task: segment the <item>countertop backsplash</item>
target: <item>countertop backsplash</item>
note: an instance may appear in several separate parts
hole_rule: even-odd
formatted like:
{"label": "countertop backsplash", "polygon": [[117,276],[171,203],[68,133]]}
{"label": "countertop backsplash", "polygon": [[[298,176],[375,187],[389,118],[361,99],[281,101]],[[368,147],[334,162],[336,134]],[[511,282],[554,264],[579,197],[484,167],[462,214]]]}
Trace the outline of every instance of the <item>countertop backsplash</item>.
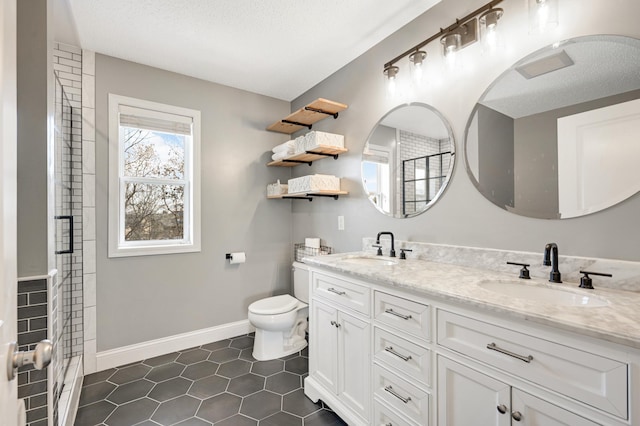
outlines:
{"label": "countertop backsplash", "polygon": [[[551,266],[542,265],[543,251],[539,253],[468,247],[395,240],[396,255],[400,256],[400,248],[412,249],[406,254],[408,259],[418,259],[507,273],[512,273],[515,279],[519,274],[520,266],[507,264],[506,261],[531,264],[529,268],[531,277],[548,279]],[[594,287],[601,287],[613,289],[640,292],[640,262],[570,256],[559,255],[559,269],[564,283],[573,283],[578,284],[582,275],[578,271],[583,270],[612,274],[612,277],[591,276]],[[363,251],[375,254],[377,249],[371,246],[375,243],[375,238],[363,238],[362,242]],[[390,246],[390,239],[386,237],[380,240],[385,257],[389,254]]]}

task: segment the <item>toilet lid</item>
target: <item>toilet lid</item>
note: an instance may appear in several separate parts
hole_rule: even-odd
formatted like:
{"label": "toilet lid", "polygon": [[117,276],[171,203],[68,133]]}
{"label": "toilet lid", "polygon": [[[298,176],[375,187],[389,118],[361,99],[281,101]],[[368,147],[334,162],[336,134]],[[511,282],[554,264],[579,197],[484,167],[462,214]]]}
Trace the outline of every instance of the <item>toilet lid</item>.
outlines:
{"label": "toilet lid", "polygon": [[259,300],[249,305],[249,310],[255,314],[270,315],[288,312],[294,309],[299,301],[290,295],[280,295]]}

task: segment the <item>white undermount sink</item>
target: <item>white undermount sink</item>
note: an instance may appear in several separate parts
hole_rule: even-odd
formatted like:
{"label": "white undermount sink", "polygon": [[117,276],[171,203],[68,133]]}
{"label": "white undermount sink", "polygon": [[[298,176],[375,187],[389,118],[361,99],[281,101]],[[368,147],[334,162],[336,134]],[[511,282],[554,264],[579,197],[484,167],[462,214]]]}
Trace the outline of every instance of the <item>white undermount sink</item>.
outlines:
{"label": "white undermount sink", "polygon": [[389,266],[397,264],[396,260],[390,258],[380,257],[376,257],[358,256],[356,257],[351,257],[341,260],[341,262],[346,263],[357,265],[370,266]]}
{"label": "white undermount sink", "polygon": [[481,287],[504,296],[534,301],[563,306],[600,307],[610,304],[607,300],[597,296],[574,292],[532,284],[527,284],[524,280],[516,282],[512,281],[483,281],[477,284]]}

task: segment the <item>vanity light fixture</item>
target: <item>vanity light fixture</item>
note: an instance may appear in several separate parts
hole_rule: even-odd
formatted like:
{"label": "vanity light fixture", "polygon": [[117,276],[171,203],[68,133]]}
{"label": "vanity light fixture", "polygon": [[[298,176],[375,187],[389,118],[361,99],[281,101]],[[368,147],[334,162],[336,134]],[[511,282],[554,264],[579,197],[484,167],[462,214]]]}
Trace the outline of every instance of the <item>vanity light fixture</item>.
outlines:
{"label": "vanity light fixture", "polygon": [[399,67],[395,65],[398,61],[408,56],[410,61],[414,64],[414,70],[418,67],[423,67],[426,54],[422,49],[425,46],[436,39],[440,39],[445,57],[453,57],[454,53],[473,43],[478,40],[478,15],[487,15],[483,12],[493,11],[498,14],[490,18],[484,17],[490,20],[495,19],[495,24],[502,15],[502,9],[494,9],[495,6],[504,0],[493,0],[460,19],[456,19],[456,22],[445,28],[440,28],[440,31],[408,50],[384,64],[383,71],[389,82],[396,77],[399,71]]}
{"label": "vanity light fixture", "polygon": [[387,79],[387,89],[391,95],[395,93],[396,85],[396,77],[399,71],[399,67],[391,65],[385,68],[384,73],[384,74]]}
{"label": "vanity light fixture", "polygon": [[441,44],[443,45],[443,49],[445,57],[455,54],[461,47],[461,34],[454,32],[446,35],[441,38]]}
{"label": "vanity light fixture", "polygon": [[481,38],[485,51],[492,52],[498,49],[500,42],[500,37],[498,29],[498,22],[504,12],[502,8],[491,8],[480,15],[479,20],[481,27]]}
{"label": "vanity light fixture", "polygon": [[412,69],[411,67],[415,82],[421,82],[423,74],[424,62],[427,56],[426,52],[422,50],[418,50],[409,55],[409,61],[413,64]]}
{"label": "vanity light fixture", "polygon": [[558,4],[559,0],[528,0],[529,6],[529,13],[530,29],[531,33],[545,33],[550,29],[558,25]]}

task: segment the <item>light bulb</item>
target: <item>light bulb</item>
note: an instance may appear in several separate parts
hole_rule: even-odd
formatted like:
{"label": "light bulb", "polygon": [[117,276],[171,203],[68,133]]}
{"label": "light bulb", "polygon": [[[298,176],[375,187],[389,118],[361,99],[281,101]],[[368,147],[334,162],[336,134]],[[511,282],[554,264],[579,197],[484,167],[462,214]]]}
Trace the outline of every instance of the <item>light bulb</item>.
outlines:
{"label": "light bulb", "polygon": [[424,61],[427,55],[426,52],[419,50],[416,51],[409,56],[410,61],[413,65],[411,69],[412,75],[416,83],[421,83],[423,76],[424,65]]}
{"label": "light bulb", "polygon": [[498,20],[502,17],[503,9],[497,8],[492,8],[481,15],[479,19],[481,26],[481,35],[484,52],[493,53],[497,51],[501,48],[500,32],[498,26]]}
{"label": "light bulb", "polygon": [[558,0],[529,0],[530,31],[534,33],[543,33],[547,31],[558,24]]}

